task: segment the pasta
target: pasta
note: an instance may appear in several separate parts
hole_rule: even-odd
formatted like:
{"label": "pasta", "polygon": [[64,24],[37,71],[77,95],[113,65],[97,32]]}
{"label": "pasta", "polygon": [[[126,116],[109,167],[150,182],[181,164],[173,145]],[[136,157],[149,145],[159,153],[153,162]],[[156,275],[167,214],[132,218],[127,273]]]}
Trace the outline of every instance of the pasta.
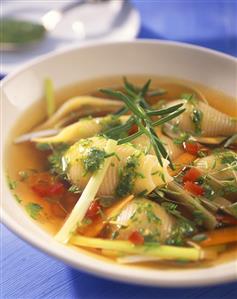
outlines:
{"label": "pasta", "polygon": [[[131,188],[130,192],[137,194],[145,190],[149,193],[151,191],[158,185],[163,185],[171,180],[167,170],[168,162],[164,160],[164,166],[162,169],[157,162],[157,158],[153,155],[146,155],[141,151],[129,144],[124,145],[118,145],[115,151],[115,155],[112,160],[112,162],[102,183],[99,190],[98,195],[114,195],[116,189],[119,185],[120,178],[126,171],[127,162],[133,158],[134,167],[131,166],[131,171],[135,174],[133,180],[132,178],[130,183],[128,179],[126,183],[128,188],[129,183],[131,184]],[[102,137],[95,137],[86,140],[82,140],[73,145],[66,153],[63,158],[68,177],[73,184],[77,185],[79,189],[83,189],[86,185],[90,176],[90,172],[87,173],[84,166],[88,158],[88,154],[94,149],[94,156],[97,150],[100,152],[105,147],[106,139]],[[127,177],[129,177],[129,172]]]}

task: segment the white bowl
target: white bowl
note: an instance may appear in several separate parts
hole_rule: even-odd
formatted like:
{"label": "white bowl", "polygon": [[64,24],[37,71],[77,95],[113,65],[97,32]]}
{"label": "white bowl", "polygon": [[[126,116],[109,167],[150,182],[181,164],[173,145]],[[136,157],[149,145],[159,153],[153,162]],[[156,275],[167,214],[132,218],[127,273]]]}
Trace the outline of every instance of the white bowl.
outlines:
{"label": "white bowl", "polygon": [[[236,95],[236,80],[237,60],[233,57],[203,48],[179,43],[142,40],[136,42],[108,43],[94,44],[87,46],[68,49],[51,54],[25,65],[7,77],[2,82],[1,92],[3,108],[1,117],[2,121],[3,146],[10,130],[21,112],[42,96],[44,78],[48,76],[52,78],[57,89],[65,86],[88,79],[118,75],[147,75],[157,75],[168,76],[195,81],[223,91],[232,96]],[[160,270],[127,266],[120,265],[94,256],[80,249],[78,251],[58,243],[29,218],[18,205],[4,182],[3,186],[2,207],[3,211],[2,216],[4,224],[23,239],[51,255],[78,269],[111,279],[145,285],[162,286],[184,286],[205,285],[229,281],[237,278],[237,260],[208,268],[173,270]]]}

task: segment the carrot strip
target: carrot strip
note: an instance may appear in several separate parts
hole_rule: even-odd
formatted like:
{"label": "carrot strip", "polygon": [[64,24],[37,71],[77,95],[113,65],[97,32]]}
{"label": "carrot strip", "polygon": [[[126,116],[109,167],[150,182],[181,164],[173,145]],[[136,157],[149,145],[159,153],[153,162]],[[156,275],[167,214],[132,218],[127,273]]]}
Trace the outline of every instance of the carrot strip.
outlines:
{"label": "carrot strip", "polygon": [[125,205],[132,200],[134,196],[133,195],[129,195],[129,196],[124,198],[117,203],[111,207],[104,210],[104,212],[105,220],[101,218],[97,219],[90,224],[84,227],[80,232],[84,235],[89,237],[93,237],[97,236],[107,223],[105,219],[108,219],[113,217],[116,216]]}
{"label": "carrot strip", "polygon": [[237,242],[237,226],[233,227],[231,227],[215,230],[205,233],[206,239],[199,242],[200,245],[204,247],[206,247],[216,245],[224,244],[228,243]]}
{"label": "carrot strip", "polygon": [[174,176],[178,174],[182,169],[185,165],[189,165],[190,164],[197,158],[196,156],[186,152],[182,154],[175,160],[173,162],[176,168],[173,170],[169,169],[169,174],[172,176]]}

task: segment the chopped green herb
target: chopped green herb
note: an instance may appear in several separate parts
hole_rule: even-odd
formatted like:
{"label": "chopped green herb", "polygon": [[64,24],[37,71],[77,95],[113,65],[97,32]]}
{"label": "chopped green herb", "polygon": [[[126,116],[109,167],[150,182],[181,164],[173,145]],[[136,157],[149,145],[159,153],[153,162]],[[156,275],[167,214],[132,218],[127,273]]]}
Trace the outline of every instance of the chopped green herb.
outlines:
{"label": "chopped green herb", "polygon": [[203,112],[200,110],[196,108],[194,108],[191,115],[191,118],[195,128],[195,133],[198,135],[200,135],[202,131],[201,127],[201,123],[203,118]]}
{"label": "chopped green herb", "polygon": [[119,176],[119,181],[118,185],[116,189],[116,195],[120,197],[122,197],[128,194],[132,193],[133,188],[135,179],[137,176],[136,169],[139,163],[138,157],[136,155],[132,155],[127,158],[127,160],[126,165],[120,173]]}
{"label": "chopped green herb", "polygon": [[62,159],[65,152],[69,147],[67,144],[60,144],[56,146],[58,147],[53,148],[53,152],[48,158],[48,160],[50,164],[50,171],[55,174],[57,174],[62,177],[65,178],[65,169],[63,169],[63,161]]}
{"label": "chopped green herb", "polygon": [[91,172],[89,173],[97,171],[101,166],[103,164],[106,157],[106,153],[105,151],[95,147],[92,147],[88,149],[83,156],[83,160],[82,160],[86,173]]}
{"label": "chopped green herb", "polygon": [[14,196],[16,200],[20,205],[22,201],[20,198],[17,194],[14,194]]}
{"label": "chopped green herb", "polygon": [[190,134],[189,134],[186,132],[180,132],[179,137],[178,137],[173,140],[174,144],[182,144],[190,138]]}
{"label": "chopped green herb", "polygon": [[179,219],[176,223],[175,227],[172,230],[170,235],[166,241],[166,244],[171,245],[179,246],[184,244],[185,242],[185,238],[186,238],[192,235],[195,231],[195,227],[191,222],[187,220]]}
{"label": "chopped green herb", "polygon": [[45,151],[53,149],[52,148],[52,146],[50,144],[46,143],[37,143],[36,146],[37,149],[41,151]]}
{"label": "chopped green herb", "polygon": [[69,187],[71,188],[68,189],[68,191],[76,194],[81,193],[80,189],[77,187],[79,186],[73,185]]}
{"label": "chopped green herb", "polygon": [[43,208],[39,204],[31,202],[32,203],[28,203],[25,208],[26,208],[27,213],[31,216],[29,217],[31,217],[36,220],[38,217]]}
{"label": "chopped green herb", "polygon": [[8,185],[10,189],[11,190],[15,190],[17,186],[17,181],[13,180],[8,176],[7,175],[7,179]]}

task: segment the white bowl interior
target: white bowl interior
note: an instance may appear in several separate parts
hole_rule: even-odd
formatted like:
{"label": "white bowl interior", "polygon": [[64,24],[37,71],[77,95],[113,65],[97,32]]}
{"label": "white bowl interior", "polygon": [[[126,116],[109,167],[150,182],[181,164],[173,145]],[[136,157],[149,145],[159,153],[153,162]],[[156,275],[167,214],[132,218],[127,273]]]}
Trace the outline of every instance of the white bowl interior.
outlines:
{"label": "white bowl interior", "polygon": [[[234,58],[213,51],[177,43],[146,41],[133,42],[117,43],[92,45],[88,47],[77,48],[59,52],[34,61],[3,80],[1,93],[3,106],[2,115],[3,144],[5,144],[11,128],[19,116],[19,114],[42,96],[44,78],[48,77],[52,78],[57,89],[85,80],[118,75],[155,75],[167,76],[194,81],[222,91],[232,96],[236,95],[237,62]],[[118,265],[102,259],[97,259],[92,255],[86,253],[82,250],[76,251],[57,243],[45,232],[29,218],[17,204],[10,193],[6,184],[3,184],[3,198],[2,196],[3,219],[7,226],[24,239],[52,255],[57,257],[77,268],[98,274],[105,277],[130,282],[151,285],[170,285],[174,286],[195,285],[202,285],[226,281],[237,277],[237,265],[235,261],[204,269],[180,270],[169,271],[130,267]]]}

